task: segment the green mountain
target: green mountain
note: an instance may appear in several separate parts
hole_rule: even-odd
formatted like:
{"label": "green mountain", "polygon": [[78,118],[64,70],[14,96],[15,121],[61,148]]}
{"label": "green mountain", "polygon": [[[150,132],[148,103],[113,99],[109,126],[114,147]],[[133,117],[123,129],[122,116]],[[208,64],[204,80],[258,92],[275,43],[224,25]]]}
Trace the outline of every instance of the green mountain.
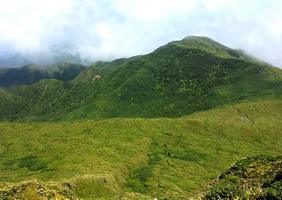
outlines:
{"label": "green mountain", "polygon": [[27,65],[20,68],[1,68],[0,71],[0,87],[7,87],[23,85],[29,85],[37,82],[43,79],[55,79],[64,81],[68,81],[76,77],[85,67],[81,65],[77,64],[69,63],[60,63],[60,64],[41,67],[34,65]]}
{"label": "green mountain", "polygon": [[40,200],[48,199],[127,200],[144,200],[157,198],[158,200],[201,199],[281,199],[281,191],[282,95],[282,71],[239,50],[231,49],[205,37],[191,36],[179,41],[171,42],[146,55],[120,59],[110,62],[98,62],[86,69],[79,66],[64,75],[66,69],[61,66],[41,69],[50,76],[41,78],[32,66],[27,67],[28,75],[16,72],[20,78],[13,80],[14,75],[9,75],[6,70],[0,72],[1,80],[9,80],[0,89],[0,199],[17,199]]}
{"label": "green mountain", "polygon": [[208,38],[194,36],[170,43],[147,55],[134,57],[126,59],[119,59],[112,62],[98,62],[82,72],[71,81],[44,80],[29,86],[20,86],[9,89],[3,88],[0,97],[0,102],[4,102],[0,110],[0,119],[5,120],[13,120],[17,119],[34,120],[78,119],[91,118],[126,117],[177,117],[190,114],[194,112],[241,101],[259,98],[269,98],[282,95],[282,71],[245,54],[241,51],[228,48]]}

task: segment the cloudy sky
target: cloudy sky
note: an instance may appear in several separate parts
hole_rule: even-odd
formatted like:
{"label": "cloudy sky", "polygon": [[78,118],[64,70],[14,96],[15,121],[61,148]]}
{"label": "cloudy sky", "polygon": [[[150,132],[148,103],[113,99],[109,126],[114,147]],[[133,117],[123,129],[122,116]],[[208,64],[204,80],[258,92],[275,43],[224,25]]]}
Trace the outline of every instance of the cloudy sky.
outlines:
{"label": "cloudy sky", "polygon": [[94,60],[109,60],[117,58],[147,53],[172,40],[178,40],[189,35],[201,35],[210,37],[230,47],[243,49],[277,66],[282,66],[282,0],[0,0],[0,55],[8,54],[15,51],[30,55],[34,54],[47,55],[54,46],[61,46],[78,53],[85,58],[90,58]]}

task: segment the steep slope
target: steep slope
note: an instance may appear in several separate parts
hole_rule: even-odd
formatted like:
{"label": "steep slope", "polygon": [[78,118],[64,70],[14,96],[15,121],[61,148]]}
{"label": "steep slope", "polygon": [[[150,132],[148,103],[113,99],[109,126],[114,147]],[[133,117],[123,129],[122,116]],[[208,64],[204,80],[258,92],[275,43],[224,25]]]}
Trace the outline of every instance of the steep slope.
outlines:
{"label": "steep slope", "polygon": [[[88,69],[81,72],[74,80],[67,82],[44,81],[31,86],[21,86],[5,91],[16,99],[20,99],[19,103],[12,104],[11,110],[14,110],[10,118],[0,109],[0,118],[6,120],[19,118],[23,119],[71,119],[117,117],[176,117],[226,104],[231,104],[239,101],[260,98],[272,98],[282,96],[282,71],[250,57],[239,51],[228,48],[210,39],[201,37],[189,37],[177,42],[172,42],[147,55],[117,60],[110,62],[99,62]],[[48,98],[49,93],[52,98]]]}
{"label": "steep slope", "polygon": [[43,79],[55,79],[64,81],[68,81],[72,79],[78,75],[85,67],[82,65],[70,63],[60,63],[60,64],[41,67],[34,65],[27,65],[20,68],[6,68],[0,69],[0,87],[8,87],[22,85],[27,85],[35,83]]}
{"label": "steep slope", "polygon": [[168,116],[179,116],[205,109],[244,99],[255,98],[259,96],[276,95],[281,94],[281,80],[282,71],[261,63],[247,61],[237,58],[222,58],[213,53],[209,53],[198,48],[187,46],[183,42],[183,46],[169,44],[148,55],[114,62],[95,65],[92,72],[80,79],[88,79],[90,82],[98,73],[102,78],[95,83],[102,88],[102,96],[92,103],[81,109],[81,108],[70,114],[80,118],[87,109],[88,117],[102,116],[139,116],[143,117]]}
{"label": "steep slope", "polygon": [[[246,156],[263,154],[272,155],[282,155],[281,145],[282,141],[282,100],[262,100],[253,102],[247,102],[208,111],[196,113],[190,116],[176,119],[161,118],[157,119],[113,119],[89,121],[52,123],[48,122],[10,123],[0,123],[0,182],[13,182],[13,185],[22,185],[22,181],[37,180],[44,183],[47,191],[49,187],[46,183],[50,182],[57,186],[64,185],[81,199],[151,199],[156,198],[161,200],[168,199],[188,199],[192,196],[196,196],[216,177],[236,161]],[[0,190],[7,190],[5,184],[0,184]]]}

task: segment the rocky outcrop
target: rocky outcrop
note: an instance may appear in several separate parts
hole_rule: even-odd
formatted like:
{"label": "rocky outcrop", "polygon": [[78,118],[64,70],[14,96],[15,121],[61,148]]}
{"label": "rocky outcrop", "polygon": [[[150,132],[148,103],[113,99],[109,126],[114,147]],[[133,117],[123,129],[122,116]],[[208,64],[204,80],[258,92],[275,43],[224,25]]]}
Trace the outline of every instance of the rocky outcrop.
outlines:
{"label": "rocky outcrop", "polygon": [[251,156],[243,159],[237,162],[217,179],[203,196],[202,199],[254,199],[261,200],[265,199],[280,200],[282,199],[282,156]]}
{"label": "rocky outcrop", "polygon": [[3,200],[11,200],[9,199],[18,200],[51,200],[55,199],[64,200],[76,200],[78,199],[74,193],[72,191],[72,187],[70,184],[66,183],[61,184],[49,183],[42,183],[35,181],[31,182],[26,182],[15,184],[8,183],[4,183],[0,184],[0,199]]}

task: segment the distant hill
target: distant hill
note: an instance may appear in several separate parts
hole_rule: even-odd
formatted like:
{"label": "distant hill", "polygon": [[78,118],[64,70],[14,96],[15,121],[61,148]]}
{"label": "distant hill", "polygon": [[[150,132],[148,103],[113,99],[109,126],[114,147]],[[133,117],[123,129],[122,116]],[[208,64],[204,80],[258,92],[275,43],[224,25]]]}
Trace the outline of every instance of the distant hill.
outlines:
{"label": "distant hill", "polygon": [[20,67],[24,66],[25,65],[31,64],[34,62],[32,61],[26,57],[19,54],[12,54],[10,55],[4,55],[0,56],[0,69],[3,68]]}
{"label": "distant hill", "polygon": [[28,53],[18,52],[15,49],[11,50],[6,49],[1,51],[0,54],[0,68],[18,68],[26,65],[30,65],[34,64],[35,65],[44,66],[53,65],[59,63],[73,63],[87,65],[89,64],[87,59],[82,59],[80,55],[72,50],[71,51],[72,47],[68,45],[61,43],[56,43],[58,44],[53,44],[49,49],[49,50],[45,52],[35,53]]}
{"label": "distant hill", "polygon": [[246,100],[277,97],[282,95],[282,71],[256,59],[239,50],[235,50],[222,45],[208,38],[192,36],[179,41],[175,41],[159,48],[150,54],[124,59],[119,59],[112,62],[98,62],[86,70],[81,71],[72,81],[44,80],[29,86],[21,86],[10,89],[3,88],[0,97],[3,107],[0,108],[0,119],[5,120],[25,119],[32,120],[36,119],[45,120],[95,118],[122,117],[178,117],[202,110]]}
{"label": "distant hill", "polygon": [[76,77],[82,70],[86,68],[85,66],[79,64],[67,63],[61,63],[59,64],[42,67],[34,65],[28,65],[18,68],[4,68],[0,69],[0,87],[8,87],[22,85],[29,85],[37,82],[43,79],[55,79],[64,81],[68,81]]}

